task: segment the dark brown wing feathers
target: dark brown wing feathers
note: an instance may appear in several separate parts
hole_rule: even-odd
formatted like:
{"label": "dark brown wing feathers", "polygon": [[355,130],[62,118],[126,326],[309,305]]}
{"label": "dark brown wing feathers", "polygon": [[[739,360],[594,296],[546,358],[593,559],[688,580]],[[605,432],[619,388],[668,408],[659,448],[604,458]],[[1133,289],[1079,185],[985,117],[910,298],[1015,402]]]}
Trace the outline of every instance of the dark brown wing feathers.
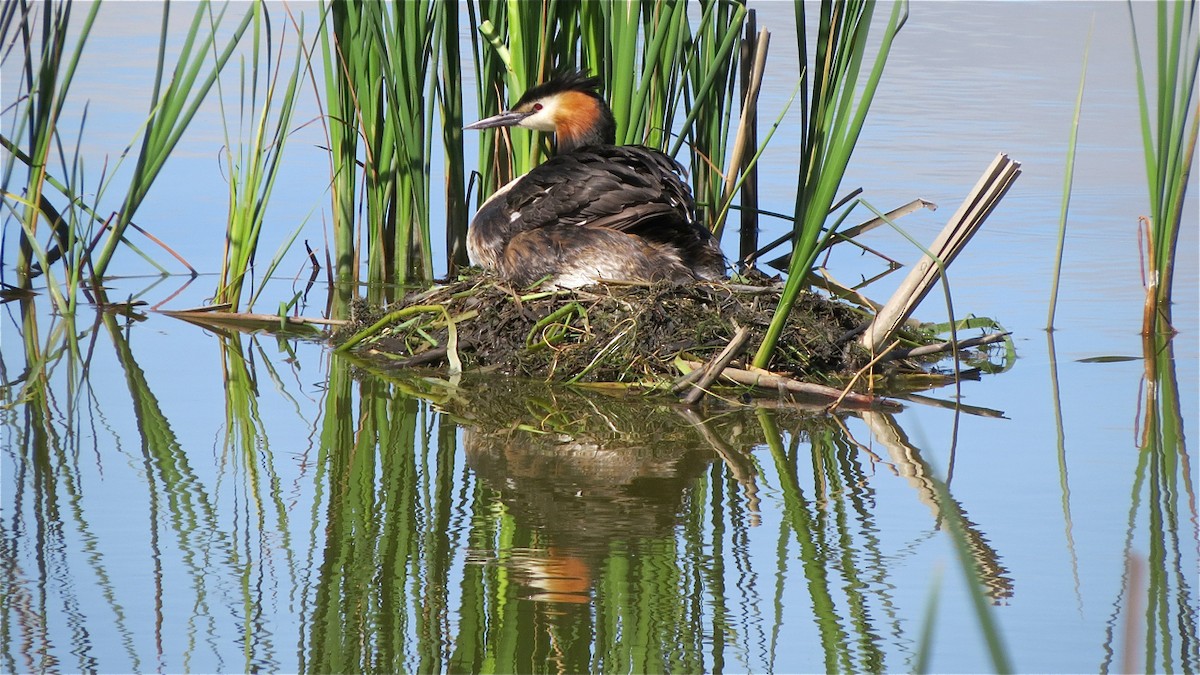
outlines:
{"label": "dark brown wing feathers", "polygon": [[657,243],[677,247],[699,278],[716,278],[724,275],[724,261],[715,239],[698,221],[690,191],[681,176],[682,166],[665,155],[639,146],[593,146],[555,157],[535,168],[521,180],[520,186],[506,195],[506,211],[521,215],[512,224],[516,230],[532,230],[553,225],[569,225],[616,230]]}
{"label": "dark brown wing feathers", "polygon": [[716,279],[724,276],[724,259],[717,241],[698,220],[690,190],[682,178],[680,165],[662,153],[638,146],[587,146],[554,157],[535,168],[478,210],[469,235],[473,260],[519,283],[528,283],[547,275],[656,280]]}

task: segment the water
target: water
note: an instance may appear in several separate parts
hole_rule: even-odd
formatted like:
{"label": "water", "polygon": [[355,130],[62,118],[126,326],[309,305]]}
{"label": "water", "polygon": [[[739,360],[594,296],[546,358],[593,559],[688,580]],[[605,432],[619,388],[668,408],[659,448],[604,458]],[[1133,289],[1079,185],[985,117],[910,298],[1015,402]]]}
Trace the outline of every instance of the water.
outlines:
{"label": "water", "polygon": [[[1180,240],[1172,367],[1177,389],[1146,386],[1135,224],[1147,207],[1125,5],[1114,3],[917,3],[899,39],[846,186],[862,185],[873,204],[886,209],[920,195],[941,207],[900,221],[921,241],[930,241],[997,151],[1023,162],[1023,176],[950,272],[956,312],[992,317],[1014,333],[1019,358],[1009,372],[962,384],[962,402],[1004,415],[972,415],[918,403],[893,416],[861,414],[834,419],[790,408],[692,414],[611,397],[484,379],[449,388],[439,377],[390,373],[331,354],[320,342],[205,330],[148,310],[129,317],[83,311],[72,321],[51,314],[47,297],[4,304],[2,373],[5,383],[2,519],[4,581],[0,667],[9,671],[422,671],[731,671],[912,670],[933,603],[929,667],[937,672],[993,670],[947,522],[957,512],[1010,660],[1021,671],[1196,670],[1197,525],[1191,443],[1157,448],[1147,440],[1149,411],[1193,431],[1198,410],[1196,180]],[[138,218],[209,273],[219,264],[219,236],[197,236],[222,222],[224,189],[216,163],[220,127],[196,127]],[[133,137],[147,80],[135,76],[141,36],[154,36],[158,18],[154,5],[105,6],[111,38],[96,47],[116,59],[89,66],[91,142],[113,154]],[[1069,126],[1089,23],[1096,20],[1054,343],[1043,330]],[[286,231],[326,200],[316,136],[294,142],[288,176],[272,205],[271,223]],[[181,309],[203,303],[217,280],[148,277],[145,263],[126,255],[108,295]],[[775,33],[766,108],[779,111],[791,90],[790,5],[760,5],[760,22]],[[785,132],[765,161],[763,209],[790,211],[793,162]],[[27,337],[49,353],[46,385],[21,390],[26,364],[17,345]],[[879,263],[844,251],[829,266],[844,281],[875,274]],[[917,256],[900,236],[879,229],[866,242],[906,262]],[[304,276],[272,281],[263,307],[304,290]],[[321,314],[324,294],[314,288],[302,302],[302,315]],[[930,299],[919,316],[942,321],[946,310]],[[324,240],[316,217],[304,232],[313,244]],[[883,299],[898,280],[888,278],[869,292]],[[949,475],[949,502],[931,478]],[[1086,363],[1101,356],[1132,356],[1136,360]],[[782,231],[765,221],[763,240]],[[303,269],[298,254],[283,269]]]}

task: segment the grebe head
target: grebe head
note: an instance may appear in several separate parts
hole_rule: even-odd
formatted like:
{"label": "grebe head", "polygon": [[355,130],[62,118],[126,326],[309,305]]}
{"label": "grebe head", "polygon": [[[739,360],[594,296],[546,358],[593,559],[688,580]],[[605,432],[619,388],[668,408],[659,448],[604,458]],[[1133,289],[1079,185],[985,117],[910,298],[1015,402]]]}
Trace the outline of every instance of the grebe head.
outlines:
{"label": "grebe head", "polygon": [[578,71],[559,73],[549,80],[527,90],[510,110],[465,126],[469,130],[517,126],[556,134],[560,153],[591,145],[612,145],[615,141],[615,123],[611,110],[598,93],[599,79]]}

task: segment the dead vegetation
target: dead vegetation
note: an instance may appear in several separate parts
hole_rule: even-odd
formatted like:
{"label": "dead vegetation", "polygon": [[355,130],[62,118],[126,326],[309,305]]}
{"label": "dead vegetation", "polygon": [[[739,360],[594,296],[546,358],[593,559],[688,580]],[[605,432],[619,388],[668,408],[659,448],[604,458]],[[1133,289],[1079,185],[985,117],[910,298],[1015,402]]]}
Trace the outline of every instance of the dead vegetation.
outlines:
{"label": "dead vegetation", "polygon": [[[574,383],[623,383],[663,389],[723,351],[739,331],[748,335],[741,352],[750,352],[761,340],[779,299],[779,284],[766,278],[755,282],[678,285],[603,284],[572,291],[522,291],[508,286],[481,272],[464,279],[408,295],[388,308],[357,307],[353,320],[333,337],[340,347],[401,366],[432,366],[472,372],[492,372],[535,379]],[[837,386],[871,359],[856,339],[871,317],[852,305],[807,292],[793,311],[769,369],[757,372],[764,377],[779,376],[809,383]],[[731,357],[731,369],[749,373],[747,364]],[[918,338],[916,343],[928,343],[930,336]],[[836,389],[816,393],[837,394]],[[770,388],[781,388],[775,379]]]}
{"label": "dead vegetation", "polygon": [[[727,345],[739,326],[749,329],[752,345],[759,341],[778,300],[778,290],[770,285],[717,284],[667,285],[604,284],[571,291],[519,291],[478,274],[466,279],[406,296],[386,313],[361,311],[337,335],[361,350],[410,365],[449,363],[450,323],[454,324],[456,347],[463,369],[570,382],[648,382],[680,375],[679,359],[706,360]],[[807,294],[789,322],[784,343],[770,369],[817,380],[831,372],[843,372],[865,362],[865,353],[853,340],[868,318],[846,304],[833,302],[814,294]]]}

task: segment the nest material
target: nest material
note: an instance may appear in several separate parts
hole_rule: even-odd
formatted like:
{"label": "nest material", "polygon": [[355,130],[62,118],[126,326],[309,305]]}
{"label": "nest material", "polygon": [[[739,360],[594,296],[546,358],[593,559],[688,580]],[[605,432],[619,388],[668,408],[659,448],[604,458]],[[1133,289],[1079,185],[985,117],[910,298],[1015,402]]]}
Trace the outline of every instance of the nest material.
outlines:
{"label": "nest material", "polygon": [[[711,283],[639,285],[603,284],[570,291],[520,291],[481,274],[410,295],[381,312],[359,311],[353,324],[339,334],[360,349],[408,365],[437,365],[459,359],[463,369],[569,382],[661,382],[679,376],[678,359],[705,361],[725,347],[740,325],[752,333],[745,354],[758,349],[779,299],[779,288],[765,280],[756,285]],[[861,366],[867,358],[854,339],[867,317],[853,306],[805,292],[795,305],[768,369],[810,381],[821,381]]]}

